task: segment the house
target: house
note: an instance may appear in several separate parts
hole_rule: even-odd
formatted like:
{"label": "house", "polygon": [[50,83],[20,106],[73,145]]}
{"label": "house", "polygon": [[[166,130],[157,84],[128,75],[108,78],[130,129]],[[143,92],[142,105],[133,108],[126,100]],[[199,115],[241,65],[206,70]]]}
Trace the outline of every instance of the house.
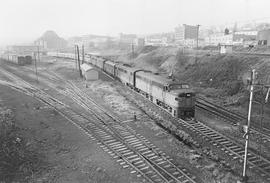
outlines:
{"label": "house", "polygon": [[232,49],[233,45],[221,44],[220,47],[220,54],[232,53]]}
{"label": "house", "polygon": [[176,44],[181,46],[196,47],[197,45],[197,41],[199,38],[199,25],[194,26],[190,25],[183,24],[182,27],[180,24],[179,26],[175,28],[175,40]]}
{"label": "house", "polygon": [[89,80],[97,80],[99,78],[99,74],[97,70],[93,69],[95,68],[89,65],[84,63],[84,64],[81,65],[81,69],[82,73],[84,79],[88,81]]}

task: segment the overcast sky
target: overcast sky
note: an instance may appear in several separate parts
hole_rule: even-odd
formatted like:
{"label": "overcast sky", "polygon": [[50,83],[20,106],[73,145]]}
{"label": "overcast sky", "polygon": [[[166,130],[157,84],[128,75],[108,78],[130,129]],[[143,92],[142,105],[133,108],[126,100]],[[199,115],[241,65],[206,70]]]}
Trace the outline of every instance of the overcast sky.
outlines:
{"label": "overcast sky", "polygon": [[128,33],[142,34],[173,31],[176,26],[183,23],[190,24],[199,24],[203,26],[214,25],[218,25],[240,21],[254,20],[266,18],[270,19],[270,1],[268,0],[0,0],[0,45],[27,42],[37,38],[47,30],[54,30],[59,35],[65,38],[72,36],[89,34],[112,35],[116,35],[121,32]]}

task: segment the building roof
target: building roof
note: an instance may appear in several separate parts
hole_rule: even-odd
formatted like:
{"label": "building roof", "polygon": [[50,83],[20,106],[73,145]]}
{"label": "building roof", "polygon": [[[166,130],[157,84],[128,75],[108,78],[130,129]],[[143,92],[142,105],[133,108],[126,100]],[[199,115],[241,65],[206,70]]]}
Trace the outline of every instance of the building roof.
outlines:
{"label": "building roof", "polygon": [[220,46],[231,47],[234,45],[232,44],[220,43]]}
{"label": "building roof", "polygon": [[85,64],[81,64],[81,71],[82,69],[85,73],[86,72],[90,70],[95,69],[93,67],[89,65],[84,63]]}

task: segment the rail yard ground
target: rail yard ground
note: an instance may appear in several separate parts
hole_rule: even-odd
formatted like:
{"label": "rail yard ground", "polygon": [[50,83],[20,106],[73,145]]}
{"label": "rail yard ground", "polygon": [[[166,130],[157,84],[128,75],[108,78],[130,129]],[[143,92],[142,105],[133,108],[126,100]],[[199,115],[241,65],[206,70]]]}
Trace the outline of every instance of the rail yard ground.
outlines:
{"label": "rail yard ground", "polygon": [[[7,180],[35,182],[99,182],[140,182],[143,180],[138,178],[127,169],[124,169],[92,140],[80,130],[71,124],[54,110],[47,107],[42,103],[33,98],[2,85],[1,86],[1,106],[3,110],[8,109],[15,116],[11,119],[15,123],[17,131],[15,132],[11,141],[17,138],[22,139],[24,143],[23,149],[13,151],[30,151],[41,159],[38,164],[28,167],[27,171],[22,171],[22,165],[11,166],[15,168],[6,169],[4,165],[5,176],[1,177],[2,180]],[[10,65],[5,62],[1,62],[2,67],[15,74],[34,85],[38,86],[47,92],[61,99],[76,110],[82,110],[80,106],[58,93],[51,88],[53,84],[59,88],[64,87],[63,82],[62,85],[53,81],[49,71],[56,72],[68,80],[76,81],[78,87],[101,103],[111,112],[123,117],[125,124],[133,128],[166,153],[176,163],[181,167],[185,168],[191,174],[196,175],[201,182],[214,182],[218,180],[223,180],[223,182],[236,182],[237,178],[237,174],[230,170],[226,170],[207,157],[200,154],[192,148],[179,141],[165,131],[148,118],[144,118],[139,109],[132,105],[129,101],[119,94],[118,90],[123,90],[120,85],[109,79],[104,76],[102,81],[89,82],[86,89],[86,83],[80,80],[72,62],[58,59],[48,58],[43,58],[44,62],[38,64],[38,83],[35,74],[33,67],[19,67],[15,65]],[[9,81],[8,77],[1,73],[1,80],[5,80]],[[138,116],[135,122],[133,118],[134,112]],[[24,163],[29,163],[27,157],[26,155]]]}
{"label": "rail yard ground", "polygon": [[[47,107],[42,103],[31,97],[13,90],[1,84],[0,102],[3,113],[7,111],[12,114],[10,120],[15,122],[16,130],[11,141],[16,137],[23,140],[23,147],[27,152],[31,150],[31,154],[40,157],[39,164],[28,167],[27,171],[21,171],[22,167],[16,167],[16,169],[8,169],[6,176],[16,181],[21,180],[25,180],[29,182],[110,182],[141,182],[144,180],[134,174],[130,174],[131,170],[124,168],[98,145],[95,141],[91,140],[84,132],[71,124],[57,112]],[[75,110],[80,112],[85,110],[70,98],[62,95],[59,91],[66,87],[65,83],[57,81],[54,77],[53,73],[57,73],[66,80],[70,80],[74,82],[78,88],[92,98],[109,112],[121,118],[124,125],[131,128],[142,135],[162,151],[180,167],[185,169],[192,175],[197,177],[198,182],[204,182],[210,183],[218,182],[231,183],[239,181],[241,165],[233,164],[224,166],[224,159],[223,162],[212,157],[220,157],[225,156],[220,152],[211,151],[211,147],[207,147],[202,150],[189,145],[182,139],[178,139],[163,128],[157,125],[156,121],[144,114],[145,110],[135,105],[130,99],[126,97],[129,93],[122,85],[101,74],[101,80],[90,82],[81,81],[78,72],[75,68],[75,63],[70,60],[59,59],[44,57],[38,65],[38,83],[36,77],[33,66],[28,66],[20,67],[3,62],[0,63],[2,67],[15,74],[34,85],[42,89],[70,106]],[[218,130],[223,131],[229,130],[233,133],[237,133],[237,127],[230,124],[225,124],[218,120],[218,126],[215,118],[207,115],[201,116],[199,118],[207,122]],[[224,93],[220,88],[213,84],[210,85],[212,86],[203,91],[202,87],[197,89],[204,92],[208,96],[212,96],[210,92],[218,91]],[[253,177],[251,181],[265,182],[261,177],[256,177],[253,172],[249,172]],[[1,80],[9,80],[5,74],[0,75]],[[155,63],[152,59],[152,65],[158,64],[156,68],[158,71],[160,63]],[[211,84],[207,83],[210,76],[205,77],[205,84]],[[186,64],[187,70],[194,68]],[[169,62],[174,62],[173,59],[168,57]],[[9,174],[10,171],[17,172],[13,175]],[[164,68],[168,69],[172,66],[168,65]],[[214,101],[221,101],[216,97]],[[194,83],[199,82],[194,78]],[[222,94],[222,100],[226,96]],[[270,151],[264,147],[263,150]],[[179,70],[178,75],[182,74]],[[134,114],[137,116],[135,121]],[[235,136],[239,137],[239,133]]]}
{"label": "rail yard ground", "polygon": [[0,164],[1,168],[0,178],[1,182],[85,182],[139,182],[130,174],[113,161],[109,155],[97,146],[96,142],[92,141],[88,136],[56,112],[34,98],[13,90],[8,87],[1,85],[0,95],[1,115],[1,152]]}

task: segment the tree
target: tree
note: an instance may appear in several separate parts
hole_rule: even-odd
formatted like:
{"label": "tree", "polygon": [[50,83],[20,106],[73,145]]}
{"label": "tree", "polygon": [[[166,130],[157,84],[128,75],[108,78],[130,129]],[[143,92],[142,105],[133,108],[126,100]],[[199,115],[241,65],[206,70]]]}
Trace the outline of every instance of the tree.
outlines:
{"label": "tree", "polygon": [[229,33],[229,29],[227,28],[225,28],[224,35],[228,35]]}
{"label": "tree", "polygon": [[237,23],[236,21],[233,28],[233,32],[237,32],[238,26],[237,28]]}

